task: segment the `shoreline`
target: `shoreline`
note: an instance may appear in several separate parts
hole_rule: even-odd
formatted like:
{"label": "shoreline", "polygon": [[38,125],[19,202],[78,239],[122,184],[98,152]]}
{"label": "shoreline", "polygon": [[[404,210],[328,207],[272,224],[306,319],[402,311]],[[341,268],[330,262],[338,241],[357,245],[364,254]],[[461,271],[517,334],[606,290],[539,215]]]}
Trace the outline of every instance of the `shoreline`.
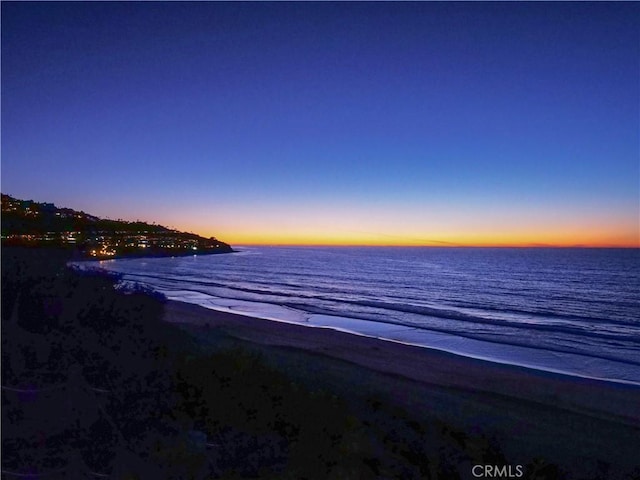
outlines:
{"label": "shoreline", "polygon": [[[345,316],[299,311],[274,304],[256,302],[264,309],[252,309],[253,301],[220,298],[212,303],[198,301],[199,293],[192,301],[175,296],[169,298],[174,301],[203,306],[208,310],[247,316],[264,320],[303,326],[309,328],[325,328],[353,335],[377,339],[384,341],[444,352],[459,356],[498,364],[514,366],[536,371],[586,379],[640,387],[640,376],[631,374],[635,371],[616,371],[614,375],[606,376],[612,364],[625,365],[629,368],[627,362],[610,358],[565,351],[546,350],[516,343],[499,342],[446,332],[441,330],[422,329],[418,327],[394,322],[377,321]],[[555,367],[559,359],[549,355],[561,356],[561,368]]]}
{"label": "shoreline", "polygon": [[640,390],[637,386],[571,376],[466,357],[447,352],[347,333],[327,328],[315,328],[214,310],[193,304],[171,300],[166,302],[164,320],[179,326],[201,342],[204,348],[234,348],[238,346],[260,353],[267,360],[314,385],[326,386],[348,397],[381,396],[391,403],[429,421],[444,421],[470,432],[479,431],[498,440],[508,458],[515,462],[539,457],[555,463],[576,476],[590,474],[601,461],[609,464],[622,475],[640,466],[633,453],[640,447]]}
{"label": "shoreline", "polygon": [[[599,312],[598,323],[592,327],[588,317],[573,317],[562,310],[547,312],[543,319],[529,320],[526,312],[533,308],[531,315],[537,315],[534,307],[527,307],[521,312],[494,315],[486,302],[479,303],[474,309],[453,307],[448,303],[426,302],[411,296],[380,302],[375,299],[386,295],[377,282],[373,298],[360,286],[349,286],[349,290],[360,290],[357,297],[341,301],[340,297],[322,296],[317,306],[313,297],[319,294],[311,284],[307,290],[315,293],[297,298],[296,287],[287,286],[287,279],[281,287],[277,277],[272,279],[275,285],[262,290],[263,276],[258,282],[252,281],[249,258],[219,260],[225,272],[238,262],[238,269],[246,274],[246,283],[227,282],[224,276],[213,276],[201,284],[187,280],[181,283],[172,269],[188,260],[188,270],[195,272],[218,263],[215,258],[202,257],[203,265],[198,265],[194,256],[193,263],[188,259],[172,259],[156,265],[94,264],[102,268],[119,271],[133,282],[147,283],[150,288],[159,290],[173,300],[197,304],[218,310],[272,320],[300,323],[315,327],[327,327],[357,335],[362,335],[449,352],[468,357],[572,376],[640,386],[640,366],[633,341],[634,323],[624,323],[618,335],[617,312]],[[267,251],[255,250],[264,257],[257,257],[257,265],[269,264]],[[170,276],[168,283],[158,277],[160,270]],[[608,338],[621,339],[620,348],[615,347]],[[271,264],[269,272],[281,270]],[[623,315],[632,315],[624,305]],[[292,258],[298,258],[300,252],[296,252]],[[506,298],[506,306],[513,302]],[[142,278],[148,272],[151,278]],[[239,255],[243,255],[244,249],[240,248]],[[328,253],[320,252],[327,258]]]}
{"label": "shoreline", "polygon": [[[171,323],[184,323],[199,327],[214,327],[223,328],[225,332],[242,340],[269,346],[295,348],[349,361],[379,372],[400,375],[419,382],[434,382],[449,386],[466,387],[468,379],[481,372],[496,377],[487,391],[499,384],[500,394],[515,394],[533,391],[520,386],[510,385],[511,381],[527,380],[552,384],[564,383],[581,386],[591,385],[613,390],[627,390],[636,394],[640,405],[640,386],[634,383],[594,378],[477,358],[422,345],[418,345],[322,326],[307,325],[283,320],[268,319],[207,308],[196,304],[168,299],[166,306],[165,320]],[[401,362],[391,362],[390,353],[402,360],[423,358],[438,362],[440,369],[427,371],[408,367]],[[620,415],[632,418],[640,425],[640,412],[634,407],[620,410]],[[444,379],[452,366],[464,368],[453,377]],[[361,349],[370,349],[381,355],[377,359],[362,353]],[[579,403],[586,406],[593,402],[584,396]],[[346,345],[354,346],[354,350],[341,348]]]}

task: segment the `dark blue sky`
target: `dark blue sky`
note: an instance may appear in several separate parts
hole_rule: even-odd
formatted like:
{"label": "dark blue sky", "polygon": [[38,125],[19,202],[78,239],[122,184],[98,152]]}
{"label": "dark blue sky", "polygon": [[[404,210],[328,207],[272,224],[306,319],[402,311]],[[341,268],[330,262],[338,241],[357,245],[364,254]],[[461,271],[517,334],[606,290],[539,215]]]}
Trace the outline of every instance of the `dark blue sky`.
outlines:
{"label": "dark blue sky", "polygon": [[638,3],[204,3],[2,3],[2,191],[20,197],[48,201],[114,218],[145,219],[237,242],[314,243],[420,243],[509,244],[543,243],[639,244],[639,157],[640,11]]}

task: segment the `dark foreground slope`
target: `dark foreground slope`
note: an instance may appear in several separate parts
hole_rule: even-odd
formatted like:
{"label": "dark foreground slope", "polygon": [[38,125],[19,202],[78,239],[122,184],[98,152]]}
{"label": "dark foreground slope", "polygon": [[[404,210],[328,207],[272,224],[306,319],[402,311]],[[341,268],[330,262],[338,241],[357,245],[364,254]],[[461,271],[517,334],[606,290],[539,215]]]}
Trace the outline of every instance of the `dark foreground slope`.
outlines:
{"label": "dark foreground slope", "polygon": [[[552,462],[538,450],[514,449],[492,424],[498,419],[508,425],[514,399],[479,395],[460,389],[443,387],[365,368],[334,353],[339,340],[316,337],[318,350],[296,346],[294,333],[275,329],[262,320],[263,330],[234,318],[207,317],[199,308],[166,302],[143,290],[126,293],[114,290],[114,277],[102,274],[81,274],[64,268],[67,252],[38,249],[2,249],[2,469],[7,479],[27,475],[45,478],[78,478],[203,479],[218,478],[363,479],[374,478],[427,479],[472,478],[473,465],[522,466],[523,478],[633,478],[632,461],[619,468],[605,450],[617,447],[603,443],[603,455],[578,472]],[[588,415],[532,406],[530,412],[545,412],[545,421],[594,423]],[[603,421],[600,427],[585,430],[611,440],[611,422]],[[618,425],[620,435],[629,435],[628,445],[634,438],[634,425]],[[162,320],[183,321],[181,328]]]}

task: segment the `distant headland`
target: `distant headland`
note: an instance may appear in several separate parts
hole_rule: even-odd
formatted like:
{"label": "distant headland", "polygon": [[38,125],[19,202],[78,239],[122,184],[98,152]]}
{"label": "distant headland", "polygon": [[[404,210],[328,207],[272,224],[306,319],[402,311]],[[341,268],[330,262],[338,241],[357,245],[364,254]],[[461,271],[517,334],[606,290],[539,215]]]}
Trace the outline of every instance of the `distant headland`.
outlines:
{"label": "distant headland", "polygon": [[78,258],[101,260],[128,257],[157,257],[202,254],[230,253],[234,251],[231,246],[213,237],[205,238],[193,233],[182,232],[159,225],[139,221],[131,222],[120,220],[103,219],[86,213],[68,208],[60,208],[52,203],[40,203],[30,200],[21,200],[1,193],[1,210],[2,214],[1,235],[3,245],[65,247],[73,250]]}

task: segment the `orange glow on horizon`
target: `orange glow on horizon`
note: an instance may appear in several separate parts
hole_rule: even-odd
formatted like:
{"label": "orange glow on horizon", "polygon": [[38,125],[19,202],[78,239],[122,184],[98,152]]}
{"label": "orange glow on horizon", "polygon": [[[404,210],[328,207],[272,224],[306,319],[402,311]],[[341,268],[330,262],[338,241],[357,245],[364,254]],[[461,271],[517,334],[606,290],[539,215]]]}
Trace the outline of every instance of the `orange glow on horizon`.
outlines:
{"label": "orange glow on horizon", "polygon": [[264,210],[259,213],[250,209],[238,209],[213,215],[205,209],[187,215],[177,213],[171,223],[179,230],[194,232],[206,237],[213,236],[231,245],[368,246],[538,247],[640,248],[640,224],[636,218],[611,212],[595,212],[591,215],[573,215],[569,212],[533,211],[513,212],[509,210],[496,212],[454,211],[447,209],[434,209],[417,212],[411,209],[351,208],[346,205],[341,209],[333,208],[319,209]]}
{"label": "orange glow on horizon", "polygon": [[[547,247],[628,248],[640,248],[640,237],[629,232],[616,234],[598,231],[600,232],[546,232],[542,234],[528,234],[520,232],[504,233],[481,232],[476,234],[468,232],[448,235],[423,235],[419,238],[407,235],[404,239],[399,235],[393,238],[383,236],[367,235],[311,235],[283,233],[252,233],[218,232],[216,237],[232,245],[249,245],[264,246],[271,245],[294,246],[420,246],[443,247]],[[432,240],[423,239],[430,236]]]}

